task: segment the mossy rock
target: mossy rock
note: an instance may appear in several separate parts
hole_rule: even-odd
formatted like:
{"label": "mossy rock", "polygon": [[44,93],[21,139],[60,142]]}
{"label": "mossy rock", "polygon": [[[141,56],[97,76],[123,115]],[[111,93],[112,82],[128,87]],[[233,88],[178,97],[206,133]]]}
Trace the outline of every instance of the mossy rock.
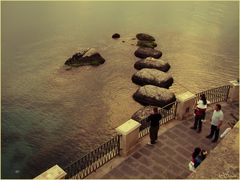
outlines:
{"label": "mossy rock", "polygon": [[152,57],[158,59],[162,56],[162,52],[158,50],[146,47],[139,47],[134,53],[135,56],[143,59],[148,57]]}
{"label": "mossy rock", "polygon": [[156,86],[150,85],[146,85],[141,87],[134,93],[133,97],[136,101],[145,106],[151,105],[152,106],[164,107],[165,106],[175,101],[176,101],[176,99],[175,94],[168,89],[162,88]]}
{"label": "mossy rock", "polygon": [[73,67],[85,66],[87,65],[98,66],[104,63],[105,61],[105,60],[94,48],[90,48],[85,50],[84,50],[75,54],[70,58],[67,61],[66,59],[65,65]]}
{"label": "mossy rock", "polygon": [[147,41],[155,41],[155,38],[152,36],[148,34],[142,33],[138,33],[136,36],[136,37],[138,40]]}
{"label": "mossy rock", "polygon": [[156,43],[152,41],[138,41],[137,44],[137,46],[142,47],[154,48],[157,47],[157,43]]}

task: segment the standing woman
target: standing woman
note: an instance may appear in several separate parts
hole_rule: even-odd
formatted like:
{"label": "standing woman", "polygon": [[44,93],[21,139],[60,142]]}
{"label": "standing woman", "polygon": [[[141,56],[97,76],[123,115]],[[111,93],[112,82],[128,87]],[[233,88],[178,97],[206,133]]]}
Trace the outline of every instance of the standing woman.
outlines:
{"label": "standing woman", "polygon": [[197,105],[195,109],[195,118],[194,125],[190,128],[192,129],[196,129],[194,130],[198,129],[197,132],[200,133],[202,128],[202,120],[206,119],[205,118],[205,114],[207,107],[207,102],[205,94],[201,94],[200,96],[200,100],[197,103]]}

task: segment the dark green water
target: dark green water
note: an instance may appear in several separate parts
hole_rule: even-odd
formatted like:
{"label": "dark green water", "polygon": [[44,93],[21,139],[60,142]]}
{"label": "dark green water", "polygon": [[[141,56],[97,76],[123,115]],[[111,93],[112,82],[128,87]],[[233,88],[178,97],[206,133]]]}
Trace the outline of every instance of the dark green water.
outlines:
{"label": "dark green water", "polygon": [[[239,54],[239,19],[238,2],[2,2],[1,16],[2,28],[2,67],[1,71],[2,89],[2,114],[1,118],[2,126],[2,155],[2,178],[32,178],[53,165],[58,164],[63,167],[80,156],[85,152],[103,142],[114,132],[114,128],[128,120],[141,106],[132,99],[132,95],[138,87],[131,82],[131,77],[134,72],[133,64],[138,59],[133,56],[136,47],[131,45],[136,33],[145,32],[154,36],[163,55],[162,59],[169,61],[172,67],[170,71],[173,75],[175,83],[171,89],[177,93],[183,92],[187,89],[197,92],[225,84],[229,81],[238,78]],[[65,71],[63,67],[65,60],[80,49],[88,47],[95,47],[107,61],[104,65],[97,67],[85,67],[69,71]],[[111,35],[116,32],[120,33],[123,39],[116,41],[111,39]],[[125,39],[126,43],[120,41]]]}

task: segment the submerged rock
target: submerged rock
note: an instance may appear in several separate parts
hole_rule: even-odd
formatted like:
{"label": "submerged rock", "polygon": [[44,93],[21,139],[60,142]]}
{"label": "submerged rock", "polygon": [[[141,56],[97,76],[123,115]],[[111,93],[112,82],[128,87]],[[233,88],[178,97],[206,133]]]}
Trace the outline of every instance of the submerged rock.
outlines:
{"label": "submerged rock", "polygon": [[96,51],[97,50],[93,48],[89,48],[87,49],[86,49],[81,52],[75,54],[70,58],[67,61],[66,59],[65,65],[72,66],[72,67],[76,67],[88,65],[97,66],[104,63],[105,61],[105,59]]}
{"label": "submerged rock", "polygon": [[173,84],[173,79],[171,75],[164,72],[160,71],[156,69],[152,69],[144,68],[137,72],[132,76],[132,81],[137,84],[140,85],[145,85],[149,84],[154,85],[159,87],[168,88]]}
{"label": "submerged rock", "polygon": [[141,41],[141,40],[137,42],[137,46],[142,47],[154,48],[157,47],[157,43],[156,43],[152,41]]}
{"label": "submerged rock", "polygon": [[164,61],[160,59],[157,59],[150,57],[147,58],[143,60],[140,60],[135,63],[134,66],[137,70],[143,69],[144,68],[157,69],[161,71],[166,72],[170,69],[170,67],[169,63]]}
{"label": "submerged rock", "polygon": [[141,47],[137,49],[134,54],[135,54],[136,57],[143,58],[152,57],[158,59],[162,56],[162,52],[151,48],[143,47]]}
{"label": "submerged rock", "polygon": [[163,107],[175,101],[176,99],[175,95],[169,89],[161,88],[156,86],[150,85],[146,85],[142,87],[141,87],[135,92],[133,96],[134,100],[135,100],[141,104],[147,106],[145,105],[150,105],[154,106]]}
{"label": "submerged rock", "polygon": [[120,34],[116,33],[111,36],[113,37],[111,38],[116,39],[120,38]]}
{"label": "submerged rock", "polygon": [[153,108],[157,106],[146,106],[142,108],[137,111],[132,115],[131,119],[133,119],[139,122],[140,122],[145,119],[150,115],[153,113]]}
{"label": "submerged rock", "polygon": [[143,33],[138,33],[136,36],[138,40],[145,41],[155,41],[155,38],[153,36]]}

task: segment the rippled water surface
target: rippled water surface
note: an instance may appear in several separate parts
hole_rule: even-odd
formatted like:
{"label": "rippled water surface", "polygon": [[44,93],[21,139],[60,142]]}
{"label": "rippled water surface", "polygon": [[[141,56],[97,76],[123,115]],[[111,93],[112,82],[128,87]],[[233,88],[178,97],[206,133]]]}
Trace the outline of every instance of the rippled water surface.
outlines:
{"label": "rippled water surface", "polygon": [[[132,94],[139,88],[131,82],[131,76],[136,71],[133,66],[136,59],[133,54],[136,48],[136,40],[132,40],[136,33],[143,32],[149,33],[155,37],[158,47],[163,53],[162,59],[168,61],[171,65],[170,71],[173,75],[175,82],[171,89],[178,94],[188,89],[197,92],[225,84],[229,81],[238,78],[238,38],[238,10],[238,2],[2,2],[2,67],[1,71],[2,89],[2,178],[32,178],[56,163],[63,167],[80,156],[85,152],[103,142],[113,133],[115,128],[130,118],[130,116],[142,106],[132,99]],[[82,67],[68,71],[64,70],[63,65],[66,59],[79,50],[88,47],[95,47],[106,60],[106,63],[98,67]],[[111,35],[116,32],[121,34],[121,40],[112,40]]]}

